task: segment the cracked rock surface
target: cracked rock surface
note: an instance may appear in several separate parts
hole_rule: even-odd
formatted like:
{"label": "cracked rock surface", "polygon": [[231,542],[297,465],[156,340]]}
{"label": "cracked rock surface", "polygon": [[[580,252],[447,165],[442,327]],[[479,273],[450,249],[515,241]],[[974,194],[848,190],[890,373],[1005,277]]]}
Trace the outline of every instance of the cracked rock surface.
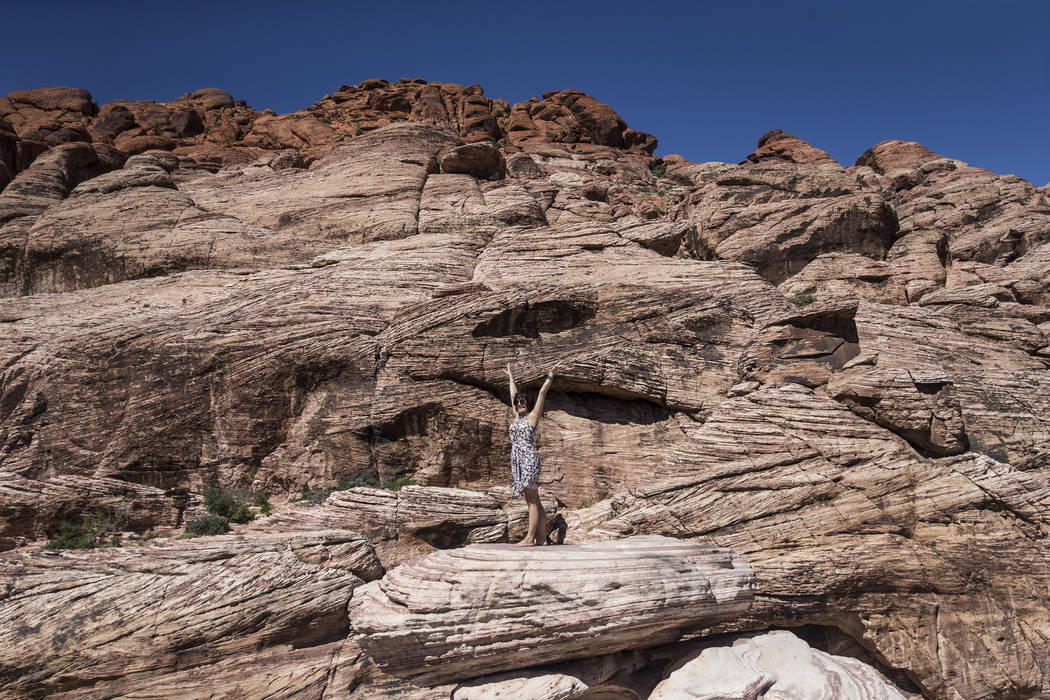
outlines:
{"label": "cracked rock surface", "polygon": [[[793,135],[773,129],[737,165],[655,155],[656,137],[629,127],[612,108],[577,90],[552,91],[513,106],[473,85],[375,79],[341,87],[293,115],[261,111],[214,87],[164,102],[121,100],[98,106],[84,89],[46,87],[0,96],[0,571],[3,693],[112,697],[219,692],[247,697],[447,697],[471,675],[541,673],[537,686],[564,697],[645,697],[691,649],[665,643],[664,634],[612,629],[607,645],[582,642],[620,592],[594,597],[593,618],[569,605],[560,617],[579,624],[570,634],[547,609],[584,591],[538,575],[541,565],[637,536],[673,538],[670,549],[717,549],[754,572],[753,604],[726,617],[706,619],[700,599],[677,613],[699,640],[803,627],[847,636],[861,650],[850,654],[926,699],[1018,698],[1050,695],[1046,532],[1050,461],[1050,192],[908,142],[882,141],[847,166]],[[522,501],[509,501],[507,364],[532,399],[554,363],[561,363],[536,436],[545,508],[568,521],[570,548],[504,553],[499,545],[522,537],[527,516]],[[274,512],[206,541],[171,539],[204,513],[205,487],[269,492]],[[393,631],[355,636],[356,616],[384,591],[403,590],[405,620],[458,609],[464,624],[434,619],[434,639],[406,642]],[[55,552],[41,548],[61,527],[95,512],[119,518],[131,536],[160,535],[150,546]],[[501,599],[451,602],[429,588],[425,561],[475,587],[487,565]],[[639,625],[671,598],[645,598],[641,581],[660,591],[679,574],[656,562],[626,572],[637,585]],[[468,621],[486,616],[516,629],[506,638]],[[518,584],[525,565],[540,581],[525,595]],[[492,562],[513,555],[518,566],[516,579]],[[43,660],[32,666],[14,651],[19,643]],[[436,611],[405,612],[429,599]],[[479,656],[453,652],[458,639]]]}

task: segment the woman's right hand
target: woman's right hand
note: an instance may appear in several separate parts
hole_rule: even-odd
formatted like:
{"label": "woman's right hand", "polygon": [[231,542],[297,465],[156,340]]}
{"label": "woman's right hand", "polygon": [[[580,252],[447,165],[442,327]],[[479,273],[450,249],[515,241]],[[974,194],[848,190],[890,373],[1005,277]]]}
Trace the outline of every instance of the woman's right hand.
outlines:
{"label": "woman's right hand", "polygon": [[507,363],[506,367],[506,371],[508,375],[508,376],[512,378],[512,374],[511,367],[510,363]]}

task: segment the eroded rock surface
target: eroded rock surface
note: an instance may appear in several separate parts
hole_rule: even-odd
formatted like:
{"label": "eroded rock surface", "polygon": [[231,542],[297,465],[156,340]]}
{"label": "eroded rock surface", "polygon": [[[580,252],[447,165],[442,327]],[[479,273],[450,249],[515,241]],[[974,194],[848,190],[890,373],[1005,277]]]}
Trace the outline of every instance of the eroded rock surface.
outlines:
{"label": "eroded rock surface", "polygon": [[[458,562],[458,548],[519,538],[526,518],[520,501],[507,503],[508,363],[530,397],[555,363],[561,363],[537,436],[545,504],[566,514],[573,543],[658,533],[730,546],[757,572],[757,602],[747,612],[695,634],[749,633],[785,625],[836,625],[898,676],[906,673],[927,698],[1047,695],[1045,507],[1050,451],[1050,211],[1045,190],[900,141],[882,142],[845,169],[815,145],[773,130],[740,165],[653,156],[656,138],[627,126],[611,107],[577,91],[552,92],[516,105],[486,96],[480,86],[376,79],[342,87],[293,115],[257,111],[219,88],[206,88],[167,102],[122,100],[97,107],[82,89],[44,88],[0,97],[0,491],[0,546],[56,575],[73,559],[84,571],[131,554],[33,555],[58,526],[94,510],[123,518],[133,531],[171,534],[201,513],[206,485],[269,491],[276,510],[222,539],[223,547],[332,529],[357,531],[373,553],[373,576],[428,555]],[[160,663],[141,693],[207,692],[211,679],[229,695],[446,697],[463,677],[433,689],[387,673],[355,643],[344,620],[316,638],[293,622],[248,653],[241,630],[220,626],[190,665]],[[579,692],[646,696],[655,664],[617,657],[622,673],[592,675]],[[343,477],[413,480],[419,488],[338,490],[320,505],[286,502],[304,487],[332,489]],[[202,581],[219,582],[238,555],[202,561],[187,544],[167,545]],[[131,694],[148,672],[104,662],[98,693]],[[53,664],[35,676],[18,666],[7,682],[62,692],[66,676]],[[91,695],[91,671],[75,666],[67,692]],[[146,547],[134,567],[149,569],[160,555]],[[578,665],[609,655],[580,645]],[[135,627],[130,635],[148,650],[152,633]],[[267,568],[288,558],[269,550]]]}
{"label": "eroded rock surface", "polygon": [[3,651],[0,691],[16,697],[66,693],[73,698],[191,692],[209,682],[208,692],[259,697],[267,694],[320,696],[337,653],[348,626],[345,609],[354,587],[382,572],[366,539],[345,530],[236,537],[219,536],[137,547],[56,553],[9,553],[0,558],[0,609],[4,622],[0,629]]}
{"label": "eroded rock surface", "polygon": [[354,597],[350,615],[362,647],[385,671],[429,684],[504,670],[666,643],[689,629],[743,614],[749,606],[754,583],[750,568],[730,551],[661,537],[635,537],[613,542],[553,547],[516,548],[510,545],[477,545],[440,552],[393,570],[380,581]]}
{"label": "eroded rock surface", "polygon": [[815,700],[838,697],[860,700],[904,700],[905,696],[882,679],[872,668],[853,658],[832,655],[812,648],[789,631],[780,630],[757,636],[738,640],[730,647],[709,647],[692,659],[683,662],[649,696],[650,700],[760,700]]}
{"label": "eroded rock surface", "polygon": [[[734,549],[754,567],[760,586],[753,609],[734,624],[748,626],[748,620],[771,619],[832,623],[851,633],[895,668],[905,669],[928,697],[978,697],[1005,694],[1045,683],[1045,637],[1050,626],[1038,588],[1050,569],[1050,557],[1045,547],[1046,505],[1050,484],[1043,470],[1021,471],[974,452],[941,460],[923,459],[902,439],[852,413],[847,407],[798,385],[767,387],[727,401],[669,457],[680,475],[684,464],[693,465],[694,477],[656,485],[613,500],[608,518],[594,527],[620,535],[640,532],[703,538]],[[975,647],[1006,661],[987,668]],[[995,608],[994,620],[979,611]]]}

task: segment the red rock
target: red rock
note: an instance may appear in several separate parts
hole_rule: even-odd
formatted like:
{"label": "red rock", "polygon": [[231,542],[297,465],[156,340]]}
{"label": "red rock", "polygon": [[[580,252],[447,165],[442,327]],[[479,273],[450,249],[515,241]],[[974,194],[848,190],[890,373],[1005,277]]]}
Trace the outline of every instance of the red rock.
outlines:
{"label": "red rock", "polygon": [[124,132],[115,139],[114,144],[120,150],[128,154],[135,154],[155,149],[162,150],[173,150],[176,146],[176,141],[165,136],[145,135],[131,135],[130,132]]}
{"label": "red rock", "polygon": [[757,150],[747,156],[748,160],[758,163],[764,160],[779,160],[804,165],[841,167],[835,159],[825,152],[816,148],[807,142],[785,133],[776,128],[759,138]]}
{"label": "red rock", "polygon": [[59,110],[69,112],[79,112],[86,115],[93,115],[98,113],[98,108],[87,90],[65,87],[45,87],[26,91],[7,93],[6,98],[13,103],[30,105],[42,110]]}
{"label": "red rock", "polygon": [[[771,135],[744,165],[653,158],[654,141],[627,128],[611,108],[572,90],[511,106],[471,85],[379,80],[343,87],[293,115],[259,112],[213,88],[166,102],[119,100],[93,115],[0,98],[0,162],[13,179],[0,196],[0,482],[1,546],[35,551],[58,519],[127,500],[138,527],[167,527],[201,512],[200,490],[210,484],[270,490],[277,510],[227,541],[273,537],[271,529],[359,525],[389,563],[406,562],[444,547],[522,536],[523,506],[507,502],[507,362],[525,391],[534,391],[555,363],[561,363],[536,440],[544,466],[540,490],[550,507],[594,505],[566,514],[572,543],[655,531],[731,544],[762,572],[756,606],[704,633],[752,632],[778,626],[837,625],[935,698],[1047,694],[1040,664],[1047,654],[1045,511],[1050,404],[1050,209],[1045,190],[901,143],[882,143],[845,170],[785,134]],[[52,626],[32,643],[61,646],[56,664],[7,693],[41,694],[72,678],[73,692],[119,695],[250,694],[263,685],[276,695],[448,697],[452,686],[426,690],[378,671],[338,622],[318,638],[268,626],[280,643],[237,631],[177,667],[148,656],[149,671],[127,671],[127,655],[70,658]],[[414,479],[426,486],[333,499],[317,508],[281,502],[305,485],[325,486],[362,473]],[[224,546],[206,563],[187,550],[150,554],[134,567],[183,567],[200,581],[240,581],[222,563],[238,556]],[[489,181],[483,168],[442,173],[441,158],[453,149],[505,158],[510,177]],[[94,142],[49,145],[17,135],[24,126],[45,139],[86,129]],[[303,557],[342,559],[350,542],[302,552]],[[217,600],[191,631],[207,630],[228,606]],[[132,626],[106,617],[106,633],[120,638]],[[123,565],[102,555],[85,575]],[[285,566],[272,552],[243,566]],[[273,617],[289,598],[250,610]],[[604,675],[608,687],[642,688]]]}
{"label": "red rock", "polygon": [[614,147],[622,147],[650,154],[657,146],[656,139],[647,134],[632,132],[628,138],[630,143],[625,142],[626,124],[610,107],[579,91],[544,92],[543,99],[513,105],[507,129],[509,135],[514,143],[532,140],[544,140],[566,143],[584,142]]}
{"label": "red rock", "polygon": [[858,157],[855,166],[870,167],[877,173],[892,178],[899,174],[917,169],[923,164],[944,158],[915,142],[909,142],[897,140],[886,140],[867,150]]}
{"label": "red rock", "polygon": [[213,110],[225,108],[232,108],[236,105],[233,97],[228,93],[218,88],[205,88],[196,91],[188,95],[184,95],[182,99],[193,102],[197,102],[205,110]]}

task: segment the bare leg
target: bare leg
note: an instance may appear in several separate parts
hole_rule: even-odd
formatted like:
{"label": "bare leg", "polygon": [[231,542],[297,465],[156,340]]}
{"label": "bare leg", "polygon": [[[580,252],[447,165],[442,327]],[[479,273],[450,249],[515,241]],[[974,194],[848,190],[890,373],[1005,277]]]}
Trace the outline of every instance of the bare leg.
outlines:
{"label": "bare leg", "polygon": [[546,545],[546,513],[539,498],[537,489],[536,505],[538,512],[535,527],[534,545]]}
{"label": "bare leg", "polygon": [[524,539],[516,543],[515,546],[532,546],[537,544],[537,534],[540,528],[539,523],[539,518],[542,507],[539,500],[538,489],[525,488],[523,492],[526,501],[528,505],[529,521],[528,531]]}

